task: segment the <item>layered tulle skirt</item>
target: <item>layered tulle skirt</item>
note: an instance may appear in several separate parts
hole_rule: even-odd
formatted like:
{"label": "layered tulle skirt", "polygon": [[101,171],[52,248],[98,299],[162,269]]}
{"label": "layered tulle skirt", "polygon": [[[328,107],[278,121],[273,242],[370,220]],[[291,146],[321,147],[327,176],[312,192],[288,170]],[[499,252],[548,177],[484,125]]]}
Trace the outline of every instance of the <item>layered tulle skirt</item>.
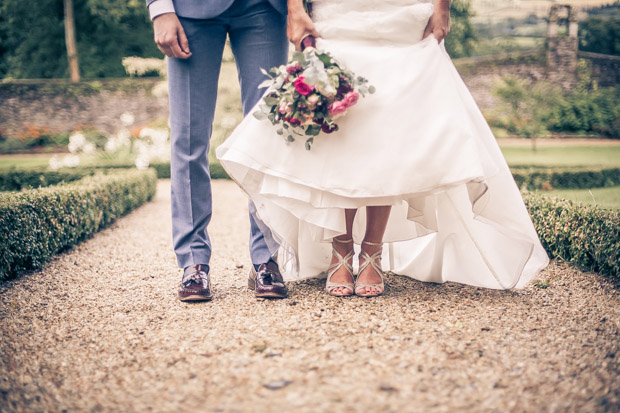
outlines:
{"label": "layered tulle skirt", "polygon": [[234,180],[245,190],[255,203],[258,216],[270,229],[280,245],[279,260],[286,280],[323,276],[331,257],[331,239],[345,232],[345,208],[359,208],[354,224],[353,237],[358,245],[364,237],[366,219],[364,206],[392,205],[384,239],[383,268],[398,274],[438,283],[449,281],[496,289],[523,288],[549,261],[540,243],[519,192],[490,129],[443,47],[432,37],[421,38],[433,6],[431,2],[411,0],[385,0],[380,2],[365,0],[325,0],[313,2],[314,19],[321,36],[316,47],[330,52],[349,69],[367,78],[377,92],[363,99],[339,120],[339,132],[317,135],[309,152],[301,141],[286,143],[271,124],[249,115],[217,150],[217,157]]}

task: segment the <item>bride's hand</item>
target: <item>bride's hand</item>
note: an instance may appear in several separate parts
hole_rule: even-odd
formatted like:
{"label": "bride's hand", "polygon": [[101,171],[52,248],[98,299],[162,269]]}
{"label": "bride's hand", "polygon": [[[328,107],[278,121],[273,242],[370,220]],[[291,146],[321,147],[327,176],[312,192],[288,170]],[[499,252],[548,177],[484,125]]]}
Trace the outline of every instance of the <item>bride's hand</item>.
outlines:
{"label": "bride's hand", "polygon": [[446,38],[450,31],[450,17],[449,10],[436,10],[430,18],[424,32],[423,39],[427,38],[429,35],[433,34],[439,43]]}
{"label": "bride's hand", "polygon": [[314,24],[311,19],[302,7],[291,7],[289,2],[288,18],[287,27],[287,35],[290,42],[294,44],[296,50],[301,51],[301,41],[310,34],[316,38],[320,37],[319,33],[316,30]]}

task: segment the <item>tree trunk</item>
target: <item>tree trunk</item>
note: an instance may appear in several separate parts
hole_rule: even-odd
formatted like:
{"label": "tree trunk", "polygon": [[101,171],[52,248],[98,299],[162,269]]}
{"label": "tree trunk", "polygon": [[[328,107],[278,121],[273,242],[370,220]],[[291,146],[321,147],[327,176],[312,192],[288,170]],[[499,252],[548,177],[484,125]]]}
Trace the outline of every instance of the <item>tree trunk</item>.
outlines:
{"label": "tree trunk", "polygon": [[64,0],[64,15],[65,37],[67,52],[71,81],[74,82],[79,82],[80,78],[77,49],[75,35],[75,26],[73,10],[73,0]]}

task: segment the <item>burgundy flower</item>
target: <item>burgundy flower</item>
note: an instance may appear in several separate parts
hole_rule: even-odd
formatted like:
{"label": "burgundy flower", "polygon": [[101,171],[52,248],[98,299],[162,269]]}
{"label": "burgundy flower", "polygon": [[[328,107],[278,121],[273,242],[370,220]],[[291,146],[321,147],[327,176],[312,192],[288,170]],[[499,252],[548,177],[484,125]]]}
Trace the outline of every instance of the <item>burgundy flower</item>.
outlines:
{"label": "burgundy flower", "polygon": [[301,125],[301,121],[299,119],[291,117],[285,117],[284,120],[290,124],[293,125]]}
{"label": "burgundy flower", "polygon": [[328,125],[330,124],[324,123],[321,125],[321,129],[324,133],[328,134],[334,132],[338,130],[338,125],[336,124]]}

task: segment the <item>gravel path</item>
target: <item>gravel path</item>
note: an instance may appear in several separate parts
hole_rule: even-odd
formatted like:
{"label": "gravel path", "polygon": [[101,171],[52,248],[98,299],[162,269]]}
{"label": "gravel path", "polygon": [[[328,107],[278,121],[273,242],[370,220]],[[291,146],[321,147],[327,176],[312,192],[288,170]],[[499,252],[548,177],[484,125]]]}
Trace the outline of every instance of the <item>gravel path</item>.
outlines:
{"label": "gravel path", "polygon": [[277,301],[256,300],[246,289],[248,224],[244,196],[230,181],[214,182],[215,205],[211,231],[215,250],[212,263],[216,298],[211,303],[181,304],[175,297],[180,274],[171,249],[169,209],[169,182],[162,181],[156,199],[73,250],[58,257],[42,270],[0,285],[0,411],[281,411],[518,411],[618,411],[620,407],[620,286],[607,279],[555,263],[542,275],[540,284],[518,291],[485,290],[453,284],[426,284],[402,277],[390,276],[388,294],[376,299],[339,299],[325,295],[320,280],[290,283],[290,299]]}

